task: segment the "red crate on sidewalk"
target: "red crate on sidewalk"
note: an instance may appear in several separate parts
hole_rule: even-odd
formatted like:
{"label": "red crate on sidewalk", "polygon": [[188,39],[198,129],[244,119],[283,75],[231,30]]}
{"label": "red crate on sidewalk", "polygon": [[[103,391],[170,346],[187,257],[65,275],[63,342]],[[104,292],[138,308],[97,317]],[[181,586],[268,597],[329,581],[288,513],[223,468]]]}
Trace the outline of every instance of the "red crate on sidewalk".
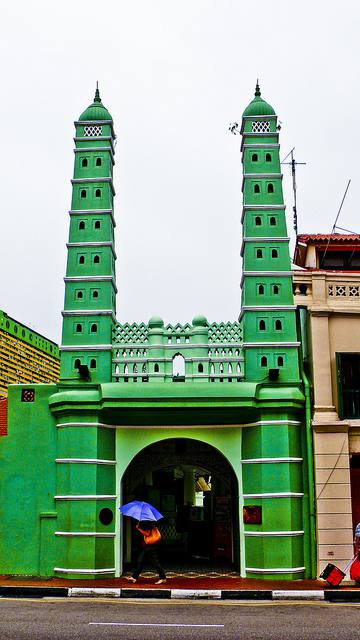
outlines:
{"label": "red crate on sidewalk", "polygon": [[333,564],[329,563],[324,569],[320,575],[320,579],[321,578],[327,581],[329,585],[335,587],[339,586],[346,574],[341,570]]}

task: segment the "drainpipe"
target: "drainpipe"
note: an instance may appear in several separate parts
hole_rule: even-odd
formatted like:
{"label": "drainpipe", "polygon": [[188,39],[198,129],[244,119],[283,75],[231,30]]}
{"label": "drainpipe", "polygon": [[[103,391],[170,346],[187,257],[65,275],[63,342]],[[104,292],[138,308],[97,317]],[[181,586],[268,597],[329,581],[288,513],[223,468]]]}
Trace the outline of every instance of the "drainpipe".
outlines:
{"label": "drainpipe", "polygon": [[300,339],[300,355],[299,359],[300,373],[304,388],[305,402],[306,443],[307,445],[307,468],[309,501],[309,522],[310,544],[310,556],[311,578],[317,578],[316,547],[316,533],[315,520],[316,514],[315,510],[314,475],[314,461],[313,446],[311,424],[311,409],[310,386],[309,380],[304,369],[303,352],[304,354],[303,344],[308,350],[307,338],[305,326],[307,309],[306,307],[297,307],[298,331]]}

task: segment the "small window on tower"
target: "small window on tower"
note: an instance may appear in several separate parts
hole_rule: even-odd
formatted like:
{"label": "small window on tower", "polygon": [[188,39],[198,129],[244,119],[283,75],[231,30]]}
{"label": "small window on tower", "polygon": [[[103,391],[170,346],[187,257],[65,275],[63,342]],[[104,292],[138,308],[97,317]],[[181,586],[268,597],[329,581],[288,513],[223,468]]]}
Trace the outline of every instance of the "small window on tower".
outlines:
{"label": "small window on tower", "polygon": [[270,226],[276,226],[276,218],[273,216],[271,216],[270,219]]}
{"label": "small window on tower", "polygon": [[262,221],[260,216],[256,216],[255,219],[255,224],[256,226],[260,226],[262,225]]}
{"label": "small window on tower", "polygon": [[274,194],[274,187],[273,183],[269,183],[267,187],[267,192],[272,194],[273,192]]}
{"label": "small window on tower", "polygon": [[98,137],[102,135],[102,126],[100,125],[87,125],[89,126],[84,126],[84,137]]}
{"label": "small window on tower", "polygon": [[278,356],[277,361],[278,366],[281,367],[284,365],[284,361],[283,356]]}
{"label": "small window on tower", "polygon": [[76,358],[78,359],[75,359],[74,364],[74,369],[78,369],[81,365],[81,363],[80,359]]}
{"label": "small window on tower", "polygon": [[272,158],[270,153],[266,153],[266,162],[271,162]]}
{"label": "small window on tower", "polygon": [[82,167],[86,167],[88,166],[88,162],[87,158],[82,158],[81,165]]}
{"label": "small window on tower", "polygon": [[82,331],[82,324],[78,323],[77,325],[76,323],[76,329],[75,327],[76,333],[81,333]]}
{"label": "small window on tower", "polygon": [[100,190],[99,188],[95,190],[95,197],[100,198],[101,196],[101,188]]}
{"label": "small window on tower", "polygon": [[270,131],[270,122],[268,121],[255,121],[257,122],[252,122],[252,132],[257,133],[266,133]]}
{"label": "small window on tower", "polygon": [[159,364],[156,363],[154,366],[154,372],[157,373],[159,372]]}
{"label": "small window on tower", "polygon": [[82,299],[83,297],[83,292],[82,290],[78,290],[76,293],[76,298],[78,299]]}
{"label": "small window on tower", "polygon": [[97,333],[98,327],[96,323],[92,323],[94,324],[91,324],[91,333]]}
{"label": "small window on tower", "polygon": [[280,331],[282,330],[282,324],[281,320],[277,319],[275,322],[275,330]]}
{"label": "small window on tower", "polygon": [[101,221],[97,220],[96,220],[94,224],[94,228],[96,229],[100,229],[101,227]]}
{"label": "small window on tower", "polygon": [[266,356],[262,356],[261,359],[261,365],[262,367],[266,367],[267,365],[267,358]]}
{"label": "small window on tower", "polygon": [[98,298],[99,296],[99,294],[98,290],[93,290],[92,295],[93,298]]}
{"label": "small window on tower", "polygon": [[260,193],[260,185],[258,184],[254,184],[254,193]]}
{"label": "small window on tower", "polygon": [[265,321],[264,320],[260,320],[259,323],[259,330],[261,331],[265,331],[266,329]]}
{"label": "small window on tower", "polygon": [[258,286],[258,294],[260,295],[264,295],[264,286],[265,285],[261,284],[259,285]]}
{"label": "small window on tower", "polygon": [[80,197],[82,198],[86,198],[87,196],[87,194],[86,189],[81,189],[80,193]]}
{"label": "small window on tower", "polygon": [[273,293],[274,295],[278,295],[279,293],[279,285],[273,285]]}
{"label": "small window on tower", "polygon": [[96,166],[101,166],[102,164],[102,159],[99,157],[97,157],[96,160]]}
{"label": "small window on tower", "polygon": [[94,358],[90,360],[90,368],[92,369],[96,369],[97,363],[96,364],[96,359]]}
{"label": "small window on tower", "polygon": [[200,363],[198,365],[198,371],[199,373],[203,373],[203,365],[204,364]]}
{"label": "small window on tower", "polygon": [[258,155],[257,153],[253,153],[252,156],[252,160],[253,162],[257,162],[258,160]]}
{"label": "small window on tower", "polygon": [[278,258],[278,250],[276,249],[272,249],[271,252],[271,257],[274,258]]}
{"label": "small window on tower", "polygon": [[78,264],[84,264],[85,262],[85,257],[84,255],[80,255],[79,258],[78,262],[80,263]]}
{"label": "small window on tower", "polygon": [[85,228],[85,223],[84,221],[80,221],[79,224],[79,230],[84,230]]}
{"label": "small window on tower", "polygon": [[261,249],[257,249],[256,252],[256,258],[263,258],[263,250]]}
{"label": "small window on tower", "polygon": [[99,255],[95,255],[93,258],[93,263],[96,264],[100,263],[100,259]]}

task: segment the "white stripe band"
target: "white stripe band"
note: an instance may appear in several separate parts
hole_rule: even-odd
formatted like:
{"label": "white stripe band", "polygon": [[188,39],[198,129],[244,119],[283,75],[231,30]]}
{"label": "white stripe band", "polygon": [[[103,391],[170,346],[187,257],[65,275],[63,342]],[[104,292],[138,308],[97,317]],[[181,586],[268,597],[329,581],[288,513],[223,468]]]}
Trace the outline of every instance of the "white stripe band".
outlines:
{"label": "white stripe band", "polygon": [[54,496],[55,501],[56,500],[114,500],[118,497],[115,495],[97,495],[93,494],[95,495],[58,495]]}
{"label": "white stripe band", "polygon": [[109,537],[115,537],[116,533],[98,532],[68,532],[56,531],[55,534],[57,536],[78,537],[100,537],[104,538]]}
{"label": "white stripe band", "polygon": [[274,532],[268,531],[245,531],[245,536],[248,537],[273,537],[271,536],[280,537],[293,537],[302,536],[304,535],[304,531],[272,531]]}
{"label": "white stripe band", "polygon": [[265,569],[246,567],[246,572],[256,573],[261,574],[270,574],[274,573],[277,574],[296,573],[300,573],[304,571],[305,571],[305,567],[283,568],[273,568]]}
{"label": "white stripe band", "polygon": [[241,460],[242,464],[262,464],[281,463],[285,463],[302,462],[304,458],[298,457],[284,457],[282,458],[263,458],[245,459]]}
{"label": "white stripe band", "polygon": [[75,569],[67,568],[55,567],[54,570],[55,572],[62,573],[84,574],[108,574],[113,573],[115,572],[115,568],[99,569]]}
{"label": "white stripe band", "polygon": [[83,464],[87,464],[108,465],[116,465],[116,461],[114,460],[98,459],[92,459],[72,458],[59,458],[55,460],[56,463],[60,463],[67,464],[65,463]]}
{"label": "white stripe band", "polygon": [[305,493],[297,492],[281,492],[277,493],[255,493],[243,494],[244,499],[253,498],[294,498],[303,497]]}

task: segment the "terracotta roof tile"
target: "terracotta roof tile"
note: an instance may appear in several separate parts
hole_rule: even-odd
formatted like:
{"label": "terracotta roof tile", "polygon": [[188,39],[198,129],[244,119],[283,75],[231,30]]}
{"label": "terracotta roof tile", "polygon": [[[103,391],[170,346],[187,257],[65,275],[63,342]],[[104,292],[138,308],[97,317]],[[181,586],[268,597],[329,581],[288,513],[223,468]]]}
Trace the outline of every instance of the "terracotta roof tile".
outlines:
{"label": "terracotta roof tile", "polygon": [[360,234],[339,234],[335,233],[333,234],[301,234],[297,236],[297,243],[302,242],[308,244],[326,241],[337,242],[351,242],[351,243],[360,241]]}

